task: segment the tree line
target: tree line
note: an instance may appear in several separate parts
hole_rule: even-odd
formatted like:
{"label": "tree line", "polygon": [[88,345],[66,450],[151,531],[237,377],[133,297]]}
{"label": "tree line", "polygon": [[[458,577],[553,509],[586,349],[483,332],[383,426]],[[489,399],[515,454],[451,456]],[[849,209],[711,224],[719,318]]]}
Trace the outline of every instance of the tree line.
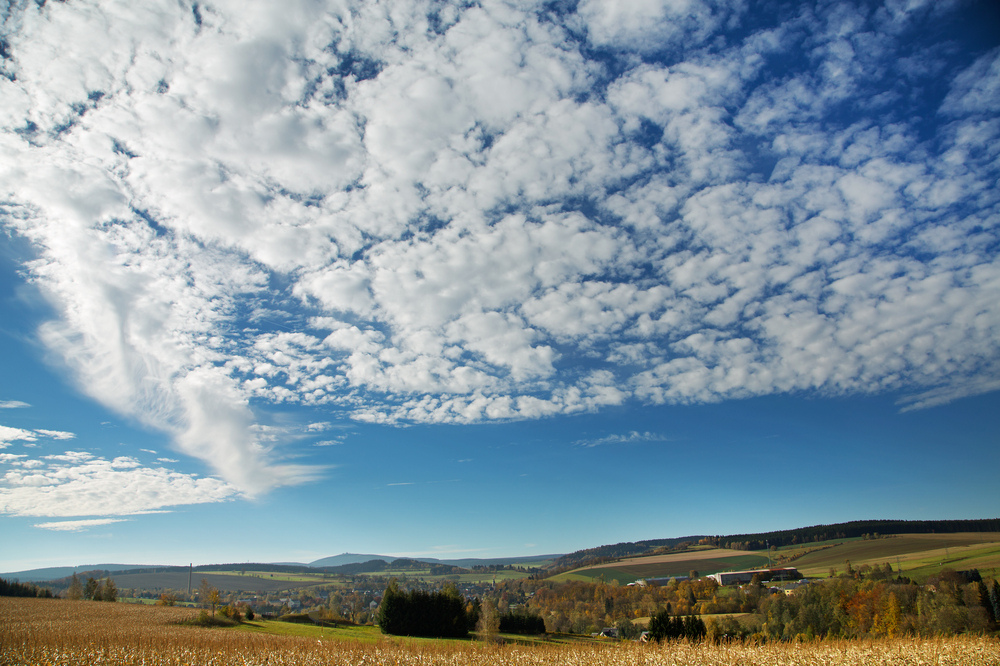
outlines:
{"label": "tree line", "polygon": [[43,588],[31,583],[21,583],[17,581],[10,581],[0,578],[0,596],[13,597],[30,597],[53,598],[53,593],[47,588]]}
{"label": "tree line", "polygon": [[[621,637],[633,631],[632,621],[669,611],[669,617],[699,616],[706,621],[706,639],[755,637],[759,639],[791,640],[800,637],[856,638],[907,635],[944,635],[997,631],[1000,614],[1000,584],[993,578],[984,578],[975,570],[960,572],[945,570],[921,585],[896,575],[888,563],[876,566],[847,567],[845,571],[822,580],[797,586],[790,594],[766,586],[759,580],[742,587],[721,587],[712,579],[673,581],[665,585],[625,586],[612,583],[576,581],[561,583],[533,580],[505,581],[496,585],[495,598],[501,613],[512,607],[543,617],[548,632],[594,633],[605,627],[618,627]],[[739,621],[729,614],[745,614]]]}
{"label": "tree line", "polygon": [[119,596],[118,587],[109,575],[102,580],[88,577],[85,583],[81,583],[80,578],[74,573],[71,577],[69,586],[66,593],[66,598],[73,600],[88,600],[114,602],[118,601]]}
{"label": "tree line", "polygon": [[707,631],[706,623],[698,616],[694,615],[679,616],[673,615],[669,607],[651,617],[648,626],[648,632],[649,638],[657,641],[685,639],[691,641],[699,641],[706,637]]}
{"label": "tree line", "polygon": [[742,550],[761,550],[770,546],[777,547],[838,539],[865,537],[867,535],[919,534],[973,532],[1000,532],[1000,519],[969,520],[909,521],[901,520],[874,520],[856,521],[827,525],[819,525],[789,530],[761,533],[708,537],[700,542],[720,547]]}

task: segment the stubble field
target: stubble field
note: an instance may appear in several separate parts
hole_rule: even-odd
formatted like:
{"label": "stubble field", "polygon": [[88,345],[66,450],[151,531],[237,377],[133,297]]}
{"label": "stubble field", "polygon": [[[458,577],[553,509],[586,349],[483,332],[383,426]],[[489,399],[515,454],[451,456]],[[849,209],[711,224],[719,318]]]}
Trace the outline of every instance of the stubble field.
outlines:
{"label": "stubble field", "polygon": [[174,624],[196,613],[189,609],[61,600],[0,598],[0,665],[144,664],[148,666],[213,664],[218,666],[285,665],[413,665],[522,666],[605,664],[609,666],[717,666],[735,664],[752,666],[817,665],[900,665],[979,666],[1000,664],[1000,640],[974,636],[945,639],[902,639],[873,642],[829,642],[804,644],[724,645],[674,643],[660,646],[625,642],[544,646],[486,645],[475,641],[446,643],[385,638],[369,643],[271,635],[228,629],[207,629]]}

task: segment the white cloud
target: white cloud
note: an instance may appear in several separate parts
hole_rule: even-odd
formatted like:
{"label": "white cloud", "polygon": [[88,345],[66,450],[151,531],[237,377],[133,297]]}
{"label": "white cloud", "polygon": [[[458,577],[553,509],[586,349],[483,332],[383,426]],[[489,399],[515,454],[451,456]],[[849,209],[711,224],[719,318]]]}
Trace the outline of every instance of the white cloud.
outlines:
{"label": "white cloud", "polygon": [[735,20],[744,9],[741,0],[621,0],[611,3],[594,0],[583,0],[578,8],[578,12],[588,31],[588,37],[595,44],[630,51],[637,49],[641,51],[672,50],[698,44],[706,40],[728,20]]}
{"label": "white cloud", "polygon": [[66,440],[73,439],[77,436],[73,433],[64,431],[57,431],[40,429],[36,429],[35,432],[49,438],[57,440]]}
{"label": "white cloud", "polygon": [[[176,506],[227,501],[238,496],[237,489],[217,479],[184,474],[161,467],[145,467],[131,457],[118,457],[111,461],[83,452],[68,451],[63,454],[46,456],[41,461],[23,461],[6,472],[0,481],[0,513],[22,516],[61,517],[88,516],[125,516],[161,510]],[[45,529],[69,529],[55,527]]]}
{"label": "white cloud", "polygon": [[40,437],[42,438],[60,440],[67,440],[75,438],[75,434],[70,432],[39,429],[30,430],[0,425],[0,448],[6,448],[12,442],[26,442],[30,444],[37,443]]}
{"label": "white cloud", "polygon": [[104,518],[102,519],[90,519],[66,521],[55,521],[35,524],[34,527],[53,531],[64,531],[77,532],[86,530],[92,528],[121,522],[125,522],[125,519],[116,519]]}
{"label": "white cloud", "polygon": [[0,425],[0,448],[6,448],[11,442],[18,441],[35,442],[38,438],[38,434],[33,431]]}
{"label": "white cloud", "polygon": [[[38,334],[85,394],[170,436],[178,450],[207,462],[231,485],[251,494],[315,478],[322,470],[290,464],[287,447],[322,428],[262,426],[262,413],[296,403],[337,410],[365,422],[476,422],[590,411],[632,400],[687,403],[802,390],[826,393],[893,391],[915,396],[907,405],[924,406],[992,389],[998,362],[996,228],[1000,163],[995,51],[957,54],[921,27],[955,10],[942,4],[894,3],[873,11],[846,3],[802,7],[795,15],[759,16],[746,28],[747,4],[709,0],[581,2],[572,10],[528,4],[298,2],[276,7],[222,1],[204,8],[200,27],[190,9],[170,2],[24,5],[11,10],[6,77],[0,77],[0,222],[35,245],[37,259],[23,267],[57,312]],[[69,433],[0,429],[0,447]],[[124,456],[114,471],[141,471]]]}
{"label": "white cloud", "polygon": [[667,441],[667,438],[661,435],[646,431],[646,432],[631,431],[625,434],[615,434],[595,439],[587,439],[574,442],[575,445],[590,448],[603,445],[612,444],[628,444],[642,442],[658,442]]}
{"label": "white cloud", "polygon": [[941,112],[950,115],[963,115],[971,113],[990,113],[995,115],[1000,107],[1000,49],[995,49],[982,57],[955,77],[948,95],[942,103]]}
{"label": "white cloud", "polygon": [[20,401],[0,401],[0,409],[10,409],[23,408],[30,407],[30,404]]}

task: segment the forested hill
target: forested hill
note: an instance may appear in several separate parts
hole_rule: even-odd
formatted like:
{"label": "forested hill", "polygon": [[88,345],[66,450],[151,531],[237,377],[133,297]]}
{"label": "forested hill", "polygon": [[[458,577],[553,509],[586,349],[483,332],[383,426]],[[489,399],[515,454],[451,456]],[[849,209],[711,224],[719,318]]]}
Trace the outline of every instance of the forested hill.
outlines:
{"label": "forested hill", "polygon": [[716,538],[703,536],[688,536],[675,538],[647,540],[636,542],[625,542],[581,550],[562,556],[555,560],[549,569],[553,571],[579,567],[585,564],[591,564],[613,559],[619,559],[640,556],[677,548],[683,548],[687,545],[696,544],[701,540]]}
{"label": "forested hill", "polygon": [[809,527],[773,532],[712,537],[711,544],[721,547],[749,550],[763,549],[769,546],[784,546],[799,543],[877,535],[977,532],[1000,532],[1000,518],[995,519],[923,521],[886,520],[875,520],[857,521],[828,525],[818,525]]}
{"label": "forested hill", "polygon": [[783,546],[802,543],[875,535],[976,532],[1000,532],[1000,518],[995,519],[920,521],[888,520],[865,520],[826,525],[820,525],[772,532],[718,536],[695,535],[675,538],[625,542],[576,551],[558,558],[551,567],[553,571],[573,568],[602,561],[647,555],[683,547],[687,544],[710,544],[718,547],[745,550],[757,550],[772,546]]}

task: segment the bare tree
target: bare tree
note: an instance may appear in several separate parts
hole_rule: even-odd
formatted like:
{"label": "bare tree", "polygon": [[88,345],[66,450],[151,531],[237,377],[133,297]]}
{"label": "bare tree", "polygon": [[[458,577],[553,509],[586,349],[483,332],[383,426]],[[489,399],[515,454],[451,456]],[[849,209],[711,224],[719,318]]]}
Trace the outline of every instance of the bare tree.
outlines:
{"label": "bare tree", "polygon": [[220,599],[219,590],[210,586],[207,580],[203,578],[199,587],[198,594],[199,602],[206,607],[211,606],[213,618]]}
{"label": "bare tree", "polygon": [[480,618],[477,626],[477,630],[482,640],[488,643],[495,641],[499,630],[500,619],[495,600],[486,597],[481,603]]}

